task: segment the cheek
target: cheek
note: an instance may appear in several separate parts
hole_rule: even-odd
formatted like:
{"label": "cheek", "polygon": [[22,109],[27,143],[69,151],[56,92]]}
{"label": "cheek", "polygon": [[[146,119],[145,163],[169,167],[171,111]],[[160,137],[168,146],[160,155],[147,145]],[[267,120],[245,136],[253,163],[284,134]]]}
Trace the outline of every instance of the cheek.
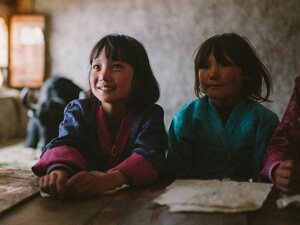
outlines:
{"label": "cheek", "polygon": [[127,92],[130,94],[131,93],[133,88],[133,84],[132,80],[128,82],[127,81],[126,86]]}
{"label": "cheek", "polygon": [[119,81],[118,85],[120,93],[125,97],[125,96],[129,96],[132,91],[133,87],[132,85],[132,81],[130,79],[126,79],[126,80]]}
{"label": "cheek", "polygon": [[90,85],[93,85],[95,79],[95,75],[94,75],[91,73],[90,72],[89,79]]}
{"label": "cheek", "polygon": [[200,84],[202,80],[202,76],[203,78],[202,73],[201,71],[200,71],[198,71],[198,83]]}
{"label": "cheek", "polygon": [[241,73],[240,69],[238,68],[234,69],[233,69],[227,73],[226,79],[228,84],[230,84],[232,86],[241,87],[243,85],[244,79],[243,75]]}
{"label": "cheek", "polygon": [[199,71],[198,74],[198,83],[200,87],[205,88],[206,84],[205,86],[206,80],[206,76],[205,72],[201,71]]}
{"label": "cheek", "polygon": [[236,89],[240,89],[243,85],[244,80],[243,79],[243,78],[239,76],[236,76],[232,77],[227,80],[229,82],[227,83],[234,87],[236,87]]}
{"label": "cheek", "polygon": [[232,77],[227,79],[227,83],[233,86],[239,86],[240,82],[241,83],[240,79],[237,79],[236,77]]}
{"label": "cheek", "polygon": [[96,89],[97,79],[91,74],[90,73],[89,80],[89,86],[93,94],[96,95],[97,90]]}

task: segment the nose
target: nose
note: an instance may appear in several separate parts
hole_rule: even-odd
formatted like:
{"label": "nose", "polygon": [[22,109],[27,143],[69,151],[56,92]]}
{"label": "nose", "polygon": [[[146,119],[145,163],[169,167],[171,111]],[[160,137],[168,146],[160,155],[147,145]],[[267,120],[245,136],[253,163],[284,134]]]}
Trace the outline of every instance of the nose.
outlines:
{"label": "nose", "polygon": [[212,79],[217,79],[219,76],[219,71],[220,73],[219,69],[219,65],[215,64],[213,65],[211,65],[209,72],[209,78]]}
{"label": "nose", "polygon": [[105,65],[103,65],[100,72],[99,71],[98,80],[101,81],[109,81],[111,76],[111,72],[109,66]]}

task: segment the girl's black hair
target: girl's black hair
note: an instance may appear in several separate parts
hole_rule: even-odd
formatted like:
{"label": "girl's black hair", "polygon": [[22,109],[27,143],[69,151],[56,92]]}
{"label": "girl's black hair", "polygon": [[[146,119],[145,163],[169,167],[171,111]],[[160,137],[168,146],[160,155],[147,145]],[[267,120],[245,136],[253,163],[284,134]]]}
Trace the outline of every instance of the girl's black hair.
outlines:
{"label": "girl's black hair", "polygon": [[160,96],[160,92],[159,85],[152,71],[149,61],[148,56],[144,47],[140,42],[130,36],[118,34],[109,34],[98,41],[91,51],[90,56],[89,63],[91,68],[93,60],[98,57],[104,47],[107,59],[126,62],[132,66],[134,70],[132,91],[131,92],[128,103],[128,106],[137,109],[141,109],[151,104],[153,104],[158,100]]}
{"label": "girl's black hair", "polygon": [[[269,72],[265,66],[260,60],[257,55],[254,49],[248,40],[234,33],[225,33],[220,35],[216,35],[206,40],[200,47],[196,49],[195,54],[194,62],[195,78],[194,90],[197,97],[200,97],[201,93],[199,80],[198,75],[199,70],[205,66],[210,55],[213,54],[217,62],[224,64],[228,64],[228,57],[236,65],[241,68],[242,73],[245,75],[243,90],[243,95],[252,99],[256,101],[270,101],[269,99],[270,93],[272,89],[272,81]],[[264,81],[266,88],[266,92],[264,96],[262,94],[262,84]]]}

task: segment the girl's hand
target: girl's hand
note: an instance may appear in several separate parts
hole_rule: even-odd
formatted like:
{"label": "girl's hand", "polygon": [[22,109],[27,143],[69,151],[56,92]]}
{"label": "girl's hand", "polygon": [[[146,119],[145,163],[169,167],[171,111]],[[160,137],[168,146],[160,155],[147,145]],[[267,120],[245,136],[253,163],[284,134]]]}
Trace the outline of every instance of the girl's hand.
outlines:
{"label": "girl's hand", "polygon": [[40,188],[43,192],[48,193],[51,197],[60,199],[64,197],[65,190],[66,188],[66,183],[68,179],[68,174],[67,170],[63,169],[56,169],[52,171],[51,170],[50,174],[44,176],[39,179],[39,184]]}
{"label": "girl's hand", "polygon": [[293,194],[300,193],[300,162],[298,161],[291,160],[288,160],[284,161],[277,167],[273,173],[274,175],[274,179],[276,187],[283,193],[286,194]]}
{"label": "girl's hand", "polygon": [[94,172],[80,172],[76,174],[68,180],[67,185],[67,191],[69,196],[78,197],[89,197],[104,193],[122,185],[127,183],[127,178],[122,172],[118,171],[114,171],[110,173],[104,173],[98,172],[92,171]]}

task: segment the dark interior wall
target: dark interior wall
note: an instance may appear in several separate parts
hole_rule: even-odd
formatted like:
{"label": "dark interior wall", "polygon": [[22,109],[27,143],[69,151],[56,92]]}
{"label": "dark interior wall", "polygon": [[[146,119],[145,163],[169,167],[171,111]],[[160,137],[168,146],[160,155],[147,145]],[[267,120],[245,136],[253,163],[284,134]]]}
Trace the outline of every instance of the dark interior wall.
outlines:
{"label": "dark interior wall", "polygon": [[300,73],[300,51],[299,47],[300,27],[300,17],[299,0],[209,0],[150,0],[54,0],[48,1],[42,0],[34,0],[33,9],[37,12],[46,14],[48,19],[47,30],[48,49],[47,60],[47,74],[62,73],[71,78],[82,87],[88,88],[87,78],[88,58],[89,52],[96,41],[104,35],[110,33],[123,33],[133,36],[143,43],[148,53],[153,70],[161,86],[161,98],[159,102],[165,109],[167,127],[176,110],[183,105],[194,98],[193,89],[194,76],[193,69],[193,53],[200,43],[214,34],[228,32],[235,32],[248,38],[270,71],[274,81],[274,91],[272,97],[273,103],[268,103],[269,107],[281,117],[288,102],[292,89],[293,81],[296,75]]}

